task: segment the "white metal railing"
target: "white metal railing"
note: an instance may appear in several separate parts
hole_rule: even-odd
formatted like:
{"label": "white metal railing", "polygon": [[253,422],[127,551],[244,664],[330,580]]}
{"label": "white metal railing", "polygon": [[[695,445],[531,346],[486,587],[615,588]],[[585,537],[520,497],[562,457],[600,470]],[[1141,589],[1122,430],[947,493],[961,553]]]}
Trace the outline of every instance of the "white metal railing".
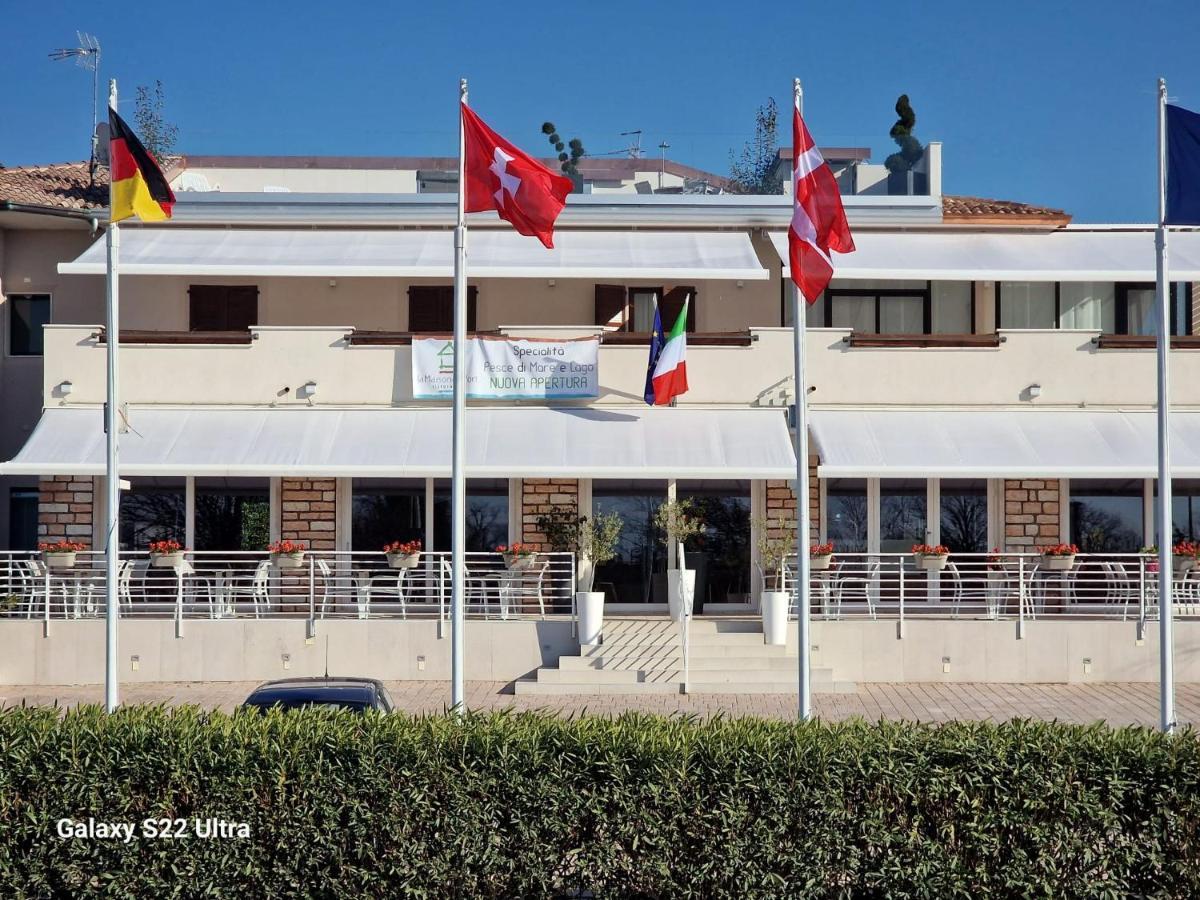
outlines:
{"label": "white metal railing", "polygon": [[[1158,602],[1157,556],[1149,554],[1077,554],[1071,566],[1063,568],[1038,554],[951,554],[942,569],[922,569],[912,553],[836,553],[828,570],[812,570],[810,595],[813,617],[826,619],[883,618],[903,620],[907,617],[1000,618],[1017,620],[1023,626],[1026,621],[1054,617],[1135,619],[1142,623],[1157,616]],[[1200,569],[1176,570],[1173,590],[1176,616],[1200,616]],[[796,614],[796,558],[793,554],[784,565],[784,589],[792,593],[792,617]]]}
{"label": "white metal railing", "polygon": [[[450,552],[422,552],[415,568],[391,568],[382,552],[309,552],[293,568],[263,552],[188,552],[174,565],[154,565],[146,552],[127,552],[120,555],[118,590],[122,618],[220,619],[237,617],[326,619],[339,618],[421,618],[448,621],[451,590]],[[510,569],[499,553],[466,553],[465,607],[468,617],[504,620],[569,616],[574,622],[575,560],[571,553],[541,553]],[[50,567],[38,552],[0,552],[0,615],[45,620],[104,616],[106,588],[103,552],[78,552],[73,565]]]}

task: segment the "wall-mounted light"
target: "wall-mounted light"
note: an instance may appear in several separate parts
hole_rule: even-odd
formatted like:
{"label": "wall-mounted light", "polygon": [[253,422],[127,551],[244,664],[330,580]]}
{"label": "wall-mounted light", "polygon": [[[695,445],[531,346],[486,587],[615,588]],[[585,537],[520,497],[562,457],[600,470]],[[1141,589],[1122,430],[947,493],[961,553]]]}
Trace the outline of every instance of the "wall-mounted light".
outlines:
{"label": "wall-mounted light", "polygon": [[329,288],[333,288],[337,287],[337,280],[335,279],[329,279],[328,284]]}
{"label": "wall-mounted light", "polygon": [[744,281],[740,279],[736,281],[736,287],[740,289],[744,287]]}
{"label": "wall-mounted light", "polygon": [[547,282],[547,286],[550,287],[555,287],[556,285],[556,280],[554,279],[548,279]]}
{"label": "wall-mounted light", "polygon": [[73,391],[73,386],[72,382],[68,380],[64,380],[58,384],[56,389],[58,394],[63,397],[69,396]]}
{"label": "wall-mounted light", "polygon": [[1028,386],[1027,392],[1030,399],[1036,399],[1041,396],[1042,388],[1040,384],[1034,383]]}
{"label": "wall-mounted light", "polygon": [[317,383],[310,380],[302,385],[297,392],[297,397],[310,399],[316,394],[317,388]]}

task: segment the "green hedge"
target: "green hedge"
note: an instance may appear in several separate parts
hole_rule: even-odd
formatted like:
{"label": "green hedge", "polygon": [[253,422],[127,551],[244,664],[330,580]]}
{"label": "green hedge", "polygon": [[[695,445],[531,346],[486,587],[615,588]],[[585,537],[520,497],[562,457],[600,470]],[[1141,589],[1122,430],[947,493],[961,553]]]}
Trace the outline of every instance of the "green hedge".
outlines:
{"label": "green hedge", "polygon": [[[315,896],[540,897],[1031,896],[1058,897],[1200,896],[1200,743],[1190,731],[1174,738],[1139,729],[1082,728],[1030,722],[925,727],[896,724],[797,725],[746,719],[701,722],[640,716],[565,719],[535,714],[451,718],[358,717],[330,712],[230,716],[187,709],[130,708],[110,717],[93,708],[74,712],[18,709],[0,713],[0,896]],[[58,838],[58,818],[137,822],[150,817],[218,817],[250,825],[250,839],[136,839],[128,842]]]}

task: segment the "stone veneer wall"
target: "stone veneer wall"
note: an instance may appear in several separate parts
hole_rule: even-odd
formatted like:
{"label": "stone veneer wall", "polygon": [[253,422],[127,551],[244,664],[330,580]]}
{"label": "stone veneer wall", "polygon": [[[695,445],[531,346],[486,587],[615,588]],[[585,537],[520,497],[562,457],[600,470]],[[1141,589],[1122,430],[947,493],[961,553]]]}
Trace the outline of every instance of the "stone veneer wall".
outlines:
{"label": "stone veneer wall", "polygon": [[1025,479],[1004,481],[1004,544],[1007,551],[1031,551],[1037,548],[1057,544],[1061,542],[1060,481],[1056,479]]}
{"label": "stone veneer wall", "polygon": [[[797,516],[797,503],[791,480],[767,480],[766,485],[766,513],[767,537],[774,538],[795,539]],[[817,474],[818,458],[810,455],[809,464],[809,504],[810,536],[813,543],[817,542],[819,534],[820,516],[820,488]]]}
{"label": "stone veneer wall", "polygon": [[334,479],[293,479],[283,478],[281,482],[281,539],[302,542],[313,551],[332,551],[336,549],[336,483]]}
{"label": "stone veneer wall", "polygon": [[39,482],[38,541],[68,539],[93,547],[94,482],[90,477],[59,475],[42,478]]}
{"label": "stone veneer wall", "polygon": [[579,515],[579,484],[577,479],[565,478],[527,478],[522,480],[521,495],[521,541],[532,545],[540,552],[547,552],[551,550],[546,534],[539,529],[538,522],[540,517],[556,509],[566,509],[575,515]]}

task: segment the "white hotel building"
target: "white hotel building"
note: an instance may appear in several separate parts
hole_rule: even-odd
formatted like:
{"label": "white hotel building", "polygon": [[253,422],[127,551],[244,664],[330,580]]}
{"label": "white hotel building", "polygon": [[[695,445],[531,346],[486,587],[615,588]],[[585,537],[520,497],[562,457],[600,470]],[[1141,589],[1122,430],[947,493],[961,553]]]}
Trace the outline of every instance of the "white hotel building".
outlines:
{"label": "white hotel building", "polygon": [[[942,146],[930,144],[913,194],[894,194],[866,149],[830,150],[859,251],[838,259],[837,279],[807,314],[813,489],[806,501],[816,535],[861,567],[834,620],[818,622],[816,661],[837,680],[948,675],[1003,680],[948,633],[973,588],[909,575],[912,628],[942,628],[922,646],[909,632],[898,669],[871,669],[874,643],[896,638],[896,586],[886,567],[916,543],[945,544],[964,561],[975,559],[982,598],[984,556],[993,547],[1034,560],[1039,547],[1067,541],[1103,561],[1154,543],[1154,238],[1148,225],[1078,225],[1058,209],[942,194]],[[384,542],[420,538],[428,550],[448,551],[449,408],[446,402],[413,399],[412,339],[450,331],[454,159],[181,157],[168,172],[179,199],[172,222],[122,228],[121,391],[129,426],[122,436],[122,547],[137,554],[153,539],[174,536],[199,555],[261,551],[268,538],[304,541],[314,556],[377,552]],[[786,238],[790,197],[726,195],[722,178],[659,160],[586,160],[583,187],[560,216],[553,252],[482,214],[470,222],[470,331],[482,334],[564,340],[598,335],[599,394],[586,402],[473,402],[468,420],[468,549],[482,553],[514,540],[549,549],[538,519],[551,508],[623,514],[621,553],[596,576],[611,613],[661,614],[668,554],[648,523],[653,509],[669,495],[696,498],[709,529],[695,549],[700,613],[753,614],[762,582],[756,563],[760,533],[787,534],[797,514],[787,410],[794,400]],[[104,241],[106,186],[87,187],[86,165],[0,170],[0,548],[15,558],[41,540],[67,537],[103,549]],[[1175,539],[1200,537],[1200,297],[1200,234],[1172,237]],[[648,409],[642,398],[651,310],[657,300],[668,324],[689,293],[689,391],[673,409]],[[1087,649],[1113,676],[1153,677],[1153,604],[1139,587],[1136,660]],[[534,663],[488,672],[517,678],[572,651],[561,591],[533,643]],[[1109,583],[1099,574],[1069,597],[1081,614],[1115,610]],[[429,677],[445,668],[423,656],[386,677]],[[1075,643],[1061,665],[1046,680],[1077,678]],[[1035,678],[1032,644],[1007,671]],[[1134,557],[1123,584],[1141,584],[1147,562]],[[64,620],[41,634],[99,623],[73,620],[64,600]],[[49,679],[47,664],[31,654],[26,673]],[[1008,606],[985,623],[1012,631]]]}

